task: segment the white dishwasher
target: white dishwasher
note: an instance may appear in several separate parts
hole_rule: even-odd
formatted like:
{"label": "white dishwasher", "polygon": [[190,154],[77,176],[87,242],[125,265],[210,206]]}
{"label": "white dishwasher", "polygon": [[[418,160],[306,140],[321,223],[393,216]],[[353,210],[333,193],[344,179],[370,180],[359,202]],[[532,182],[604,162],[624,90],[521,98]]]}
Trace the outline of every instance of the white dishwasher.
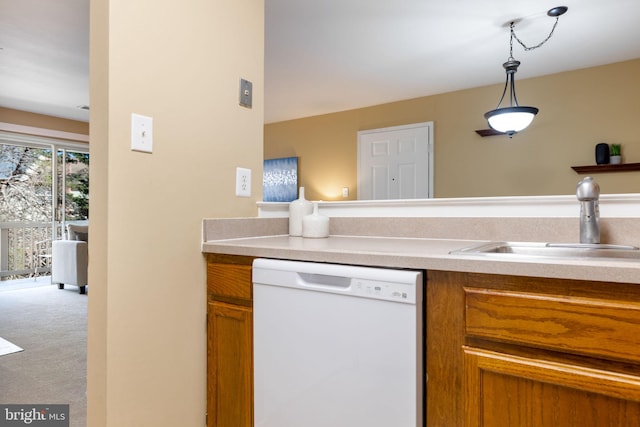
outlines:
{"label": "white dishwasher", "polygon": [[254,340],[254,427],[422,427],[425,383],[423,373],[422,334],[423,276],[420,271],[397,270],[319,263],[258,259],[253,262]]}

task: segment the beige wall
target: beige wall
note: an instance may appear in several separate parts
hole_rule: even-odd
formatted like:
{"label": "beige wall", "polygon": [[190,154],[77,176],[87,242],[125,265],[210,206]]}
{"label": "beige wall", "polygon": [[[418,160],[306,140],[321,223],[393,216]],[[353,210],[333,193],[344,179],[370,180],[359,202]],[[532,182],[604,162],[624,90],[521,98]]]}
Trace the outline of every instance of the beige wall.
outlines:
{"label": "beige wall", "polygon": [[[202,426],[205,421],[206,348],[205,337],[205,262],[200,248],[202,218],[256,216],[256,201],[261,199],[263,120],[263,84],[264,2],[257,0],[158,2],[154,0],[94,0],[91,6],[91,215],[88,380],[88,423],[89,427]],[[130,116],[133,112],[154,118],[154,154],[130,151]],[[236,198],[234,190],[235,168],[239,166],[253,169],[252,198]],[[253,110],[238,106],[239,78],[252,80],[254,91]]]}
{"label": "beige wall", "polygon": [[[299,181],[309,199],[342,200],[341,187],[350,186],[350,199],[357,198],[357,131],[428,121],[434,121],[435,161],[435,197],[446,197],[573,194],[580,177],[569,166],[594,164],[594,147],[598,142],[621,143],[624,161],[628,163],[640,162],[640,134],[637,127],[640,114],[640,59],[631,61],[530,79],[517,80],[516,87],[520,104],[539,107],[540,111],[531,126],[511,140],[505,136],[480,137],[473,131],[488,128],[482,114],[496,107],[503,85],[494,85],[331,114],[265,125],[264,155],[266,159],[293,156],[299,156]],[[640,172],[594,174],[604,193],[640,192]]]}
{"label": "beige wall", "polygon": [[60,118],[12,109],[0,107],[0,122],[40,129],[44,129],[85,135],[89,135],[89,124],[85,122]]}

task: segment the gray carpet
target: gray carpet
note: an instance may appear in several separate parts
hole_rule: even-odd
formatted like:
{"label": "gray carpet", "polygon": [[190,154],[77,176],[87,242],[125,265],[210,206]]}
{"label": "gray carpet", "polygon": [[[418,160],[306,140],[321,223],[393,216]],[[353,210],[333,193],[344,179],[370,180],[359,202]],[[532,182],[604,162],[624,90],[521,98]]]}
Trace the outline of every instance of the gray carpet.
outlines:
{"label": "gray carpet", "polygon": [[80,295],[76,287],[68,286],[68,289],[60,290],[55,285],[39,283],[26,283],[27,288],[14,285],[4,286],[0,281],[0,336],[23,348],[22,352],[0,356],[0,403],[15,404],[70,404],[70,427],[86,427],[86,367],[87,307],[88,295]]}

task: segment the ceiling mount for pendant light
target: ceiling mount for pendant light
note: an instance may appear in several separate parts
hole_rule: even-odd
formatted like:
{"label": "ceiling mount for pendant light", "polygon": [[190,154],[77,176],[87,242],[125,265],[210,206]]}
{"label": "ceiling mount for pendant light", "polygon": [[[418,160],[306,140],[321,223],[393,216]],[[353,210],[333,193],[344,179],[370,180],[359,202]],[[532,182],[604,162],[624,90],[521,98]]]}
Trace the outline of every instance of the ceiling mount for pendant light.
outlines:
{"label": "ceiling mount for pendant light", "polygon": [[559,6],[551,9],[547,12],[547,15],[551,17],[558,17],[562,15],[567,12],[568,8],[569,7],[563,6]]}
{"label": "ceiling mount for pendant light", "polygon": [[[484,116],[492,129],[506,134],[510,137],[529,126],[538,112],[538,108],[529,106],[520,106],[516,97],[515,84],[515,74],[520,64],[513,56],[513,40],[516,39],[527,51],[535,49],[541,46],[551,38],[558,22],[559,17],[569,9],[564,6],[551,8],[547,13],[548,16],[557,18],[552,29],[547,38],[537,45],[532,47],[527,47],[515,34],[515,21],[510,23],[510,54],[508,59],[503,65],[506,72],[506,80],[502,95],[498,104],[497,108],[488,112]],[[507,93],[507,89],[509,89],[509,106],[505,107],[500,107]]]}

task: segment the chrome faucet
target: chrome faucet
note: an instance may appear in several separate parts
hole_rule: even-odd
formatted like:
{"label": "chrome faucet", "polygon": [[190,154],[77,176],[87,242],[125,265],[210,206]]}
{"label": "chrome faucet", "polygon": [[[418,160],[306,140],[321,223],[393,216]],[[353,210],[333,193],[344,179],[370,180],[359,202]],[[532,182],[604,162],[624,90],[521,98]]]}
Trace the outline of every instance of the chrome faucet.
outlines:
{"label": "chrome faucet", "polygon": [[598,184],[590,177],[586,177],[577,184],[576,195],[581,204],[580,217],[580,243],[596,244],[600,243],[599,208],[599,199],[600,189]]}

